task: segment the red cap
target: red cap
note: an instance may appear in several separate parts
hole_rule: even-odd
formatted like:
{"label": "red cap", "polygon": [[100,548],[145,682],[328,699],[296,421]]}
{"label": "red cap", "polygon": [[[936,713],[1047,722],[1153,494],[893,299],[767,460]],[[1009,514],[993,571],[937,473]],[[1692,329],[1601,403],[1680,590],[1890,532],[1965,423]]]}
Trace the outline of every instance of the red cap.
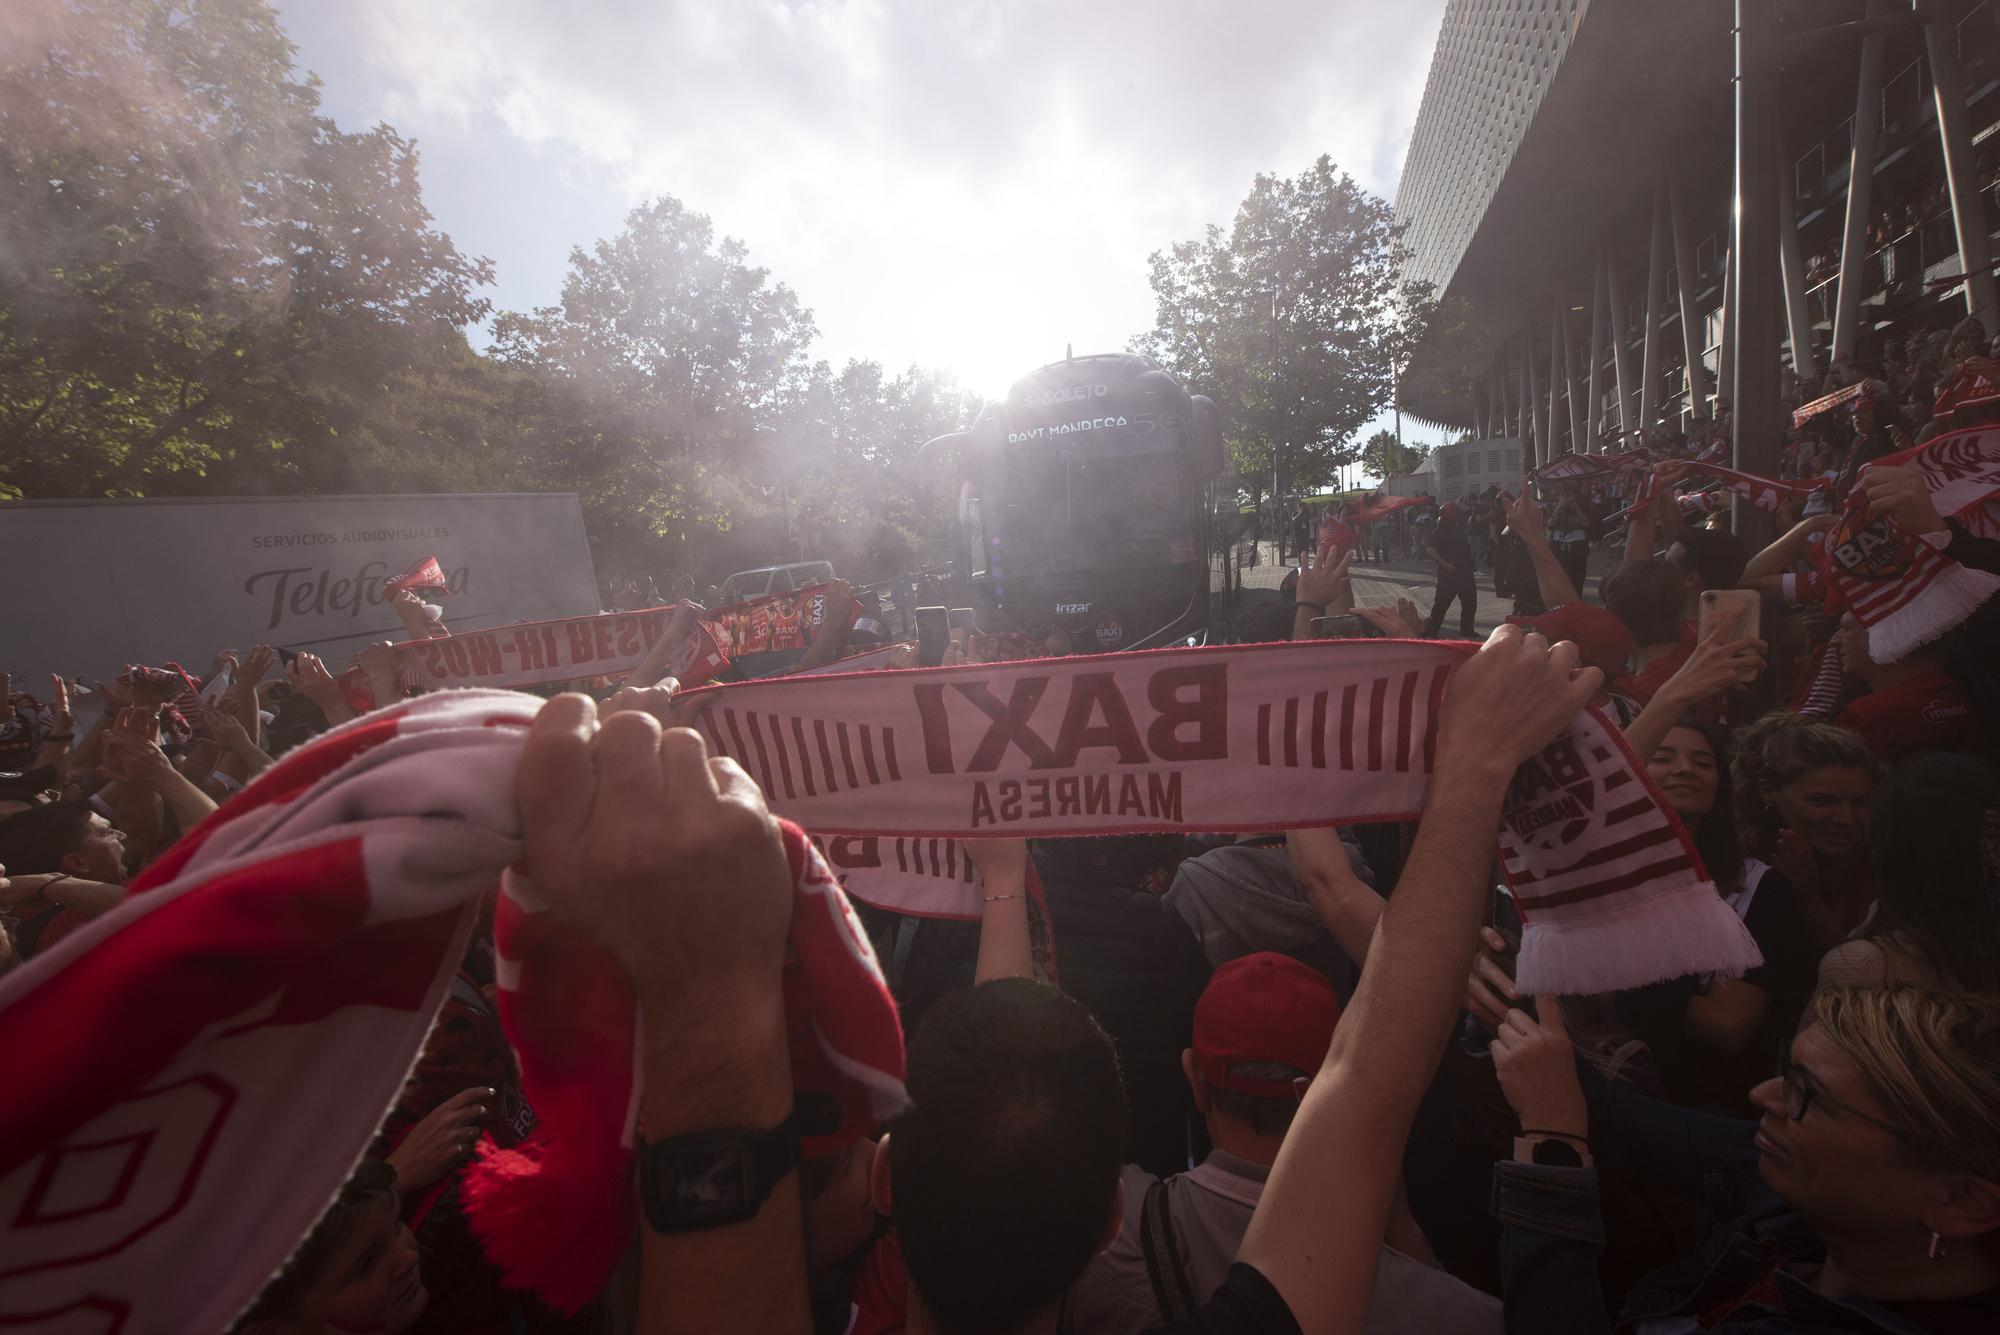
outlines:
{"label": "red cap", "polygon": [[1312,1076],[1322,1066],[1341,1009],[1331,984],[1311,967],[1277,952],[1260,952],[1234,959],[1216,970],[1197,1003],[1193,1019],[1193,1048],[1197,1069],[1211,1089],[1227,1090],[1256,1097],[1287,1099],[1300,1097],[1303,1089],[1290,1080],[1257,1079],[1232,1073],[1231,1066],[1253,1063],[1280,1063]]}
{"label": "red cap", "polygon": [[1511,616],[1506,619],[1509,623],[1537,631],[1553,642],[1567,639],[1578,645],[1581,666],[1601,668],[1608,680],[1626,674],[1633,645],[1631,634],[1620,618],[1608,610],[1579,602],[1560,605],[1536,616]]}

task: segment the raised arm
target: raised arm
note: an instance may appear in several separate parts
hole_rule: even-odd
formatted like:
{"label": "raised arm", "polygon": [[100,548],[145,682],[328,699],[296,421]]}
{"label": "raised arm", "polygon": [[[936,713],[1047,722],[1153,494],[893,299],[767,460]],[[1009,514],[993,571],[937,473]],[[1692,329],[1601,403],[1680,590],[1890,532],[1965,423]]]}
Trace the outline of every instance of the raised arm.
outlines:
{"label": "raised arm", "polygon": [[[544,706],[531,728],[516,781],[525,838],[523,868],[543,902],[617,961],[637,994],[643,1019],[641,1120],[649,1142],[735,1127],[766,1131],[784,1122],[794,1107],[780,979],[795,896],[782,838],[756,787],[732,760],[709,759],[698,733],[666,730],[645,710],[623,710],[602,722],[588,697],[564,694]],[[671,1234],[641,1228],[637,1329],[652,1335],[734,1329],[805,1335],[811,1331],[798,1177],[790,1171],[746,1222]]]}
{"label": "raised arm", "polygon": [[1794,525],[1749,560],[1739,581],[1739,587],[1751,588],[1768,593],[1777,593],[1779,579],[1794,563],[1805,558],[1810,553],[1812,535],[1834,528],[1840,521],[1840,515],[1820,515],[1806,518]]}
{"label": "raised arm", "polygon": [[1507,509],[1508,526],[1520,539],[1532,560],[1543,604],[1550,608],[1579,601],[1582,597],[1547,540],[1544,518],[1540,504],[1525,493]]}
{"label": "raised arm", "polygon": [[1286,838],[1292,876],[1301,885],[1321,921],[1345,955],[1357,963],[1366,959],[1376,926],[1383,914],[1384,898],[1355,875],[1346,845],[1336,827],[1321,827],[1289,831]]}
{"label": "raised arm", "polygon": [[1302,1329],[1318,1332],[1359,1332],[1367,1309],[1409,1124],[1450,1031],[1474,949],[1504,793],[1517,765],[1540,749],[1585,703],[1602,682],[1598,670],[1575,668],[1577,649],[1504,625],[1454,675],[1446,695],[1433,787],[1408,866],[1377,927],[1355,997],[1295,1118],[1239,1251],[1239,1260],[1258,1269],[1282,1295]]}
{"label": "raised arm", "polygon": [[967,839],[962,846],[980,872],[982,901],[981,925],[974,985],[1001,977],[1035,977],[1027,903],[1028,849],[1024,839]]}

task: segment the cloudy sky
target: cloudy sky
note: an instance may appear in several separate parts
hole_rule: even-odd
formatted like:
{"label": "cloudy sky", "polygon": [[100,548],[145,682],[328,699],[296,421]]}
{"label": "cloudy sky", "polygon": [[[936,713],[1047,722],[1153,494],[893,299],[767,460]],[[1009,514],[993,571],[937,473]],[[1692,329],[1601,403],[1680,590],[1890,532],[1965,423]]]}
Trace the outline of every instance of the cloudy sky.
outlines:
{"label": "cloudy sky", "polygon": [[1293,175],[1324,151],[1368,189],[1391,196],[1422,90],[1444,0],[743,0],[277,0],[302,64],[323,75],[326,108],[345,125],[385,119],[420,142],[427,202],[461,247],[497,262],[497,304],[517,309],[556,300],[570,248],[616,232],[633,204],[665,192],[710,215],[815,311],[823,356],[942,367],[989,396],[1072,343],[1078,352],[1116,349],[1152,322],[1146,256],[1229,216],[1259,170]]}

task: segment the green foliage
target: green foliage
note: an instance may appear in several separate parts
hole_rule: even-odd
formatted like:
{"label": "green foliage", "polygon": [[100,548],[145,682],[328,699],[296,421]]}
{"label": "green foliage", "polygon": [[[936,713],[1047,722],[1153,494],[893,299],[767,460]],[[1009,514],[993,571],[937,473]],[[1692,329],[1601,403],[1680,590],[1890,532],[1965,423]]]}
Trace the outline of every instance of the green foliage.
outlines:
{"label": "green foliage", "polygon": [[1275,452],[1281,450],[1285,489],[1322,485],[1359,454],[1350,441],[1388,403],[1392,382],[1428,311],[1428,291],[1401,279],[1401,254],[1389,207],[1323,158],[1292,180],[1259,174],[1227,234],[1218,227],[1151,257],[1150,281],[1156,297],[1156,327],[1132,344],[1220,405],[1234,465],[1255,497],[1270,483]]}
{"label": "green foliage", "polygon": [[318,112],[317,83],[292,69],[293,50],[264,0],[19,0],[0,21],[0,279],[0,481],[33,495],[318,490],[313,454],[357,422],[368,398],[387,376],[421,361],[488,308],[475,291],[491,277],[487,262],[466,258],[431,223],[420,198],[415,147],[386,126],[346,134]]}
{"label": "green foliage", "polygon": [[1385,480],[1396,475],[1413,471],[1427,458],[1431,450],[1429,445],[1413,443],[1399,443],[1394,432],[1387,430],[1377,430],[1363,445],[1359,459],[1366,471],[1378,478]]}

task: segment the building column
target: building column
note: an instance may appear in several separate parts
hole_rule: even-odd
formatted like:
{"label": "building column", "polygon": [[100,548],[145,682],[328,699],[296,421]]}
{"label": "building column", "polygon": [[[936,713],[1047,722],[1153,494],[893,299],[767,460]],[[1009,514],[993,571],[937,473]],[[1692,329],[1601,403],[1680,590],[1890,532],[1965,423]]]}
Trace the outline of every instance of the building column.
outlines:
{"label": "building column", "polygon": [[1601,408],[1601,364],[1603,357],[1606,325],[1605,312],[1606,257],[1600,250],[1593,278],[1590,321],[1589,366],[1587,384],[1587,447],[1594,452],[1601,452],[1604,444],[1600,430]]}
{"label": "building column", "polygon": [[1669,173],[1667,182],[1668,206],[1688,393],[1689,409],[1692,416],[1702,418],[1710,417],[1707,403],[1708,389],[1695,293],[1695,273],[1690,227],[1685,216],[1675,177]]}
{"label": "building column", "polygon": [[1625,449],[1638,445],[1637,422],[1633,409],[1632,384],[1629,368],[1628,329],[1625,320],[1622,293],[1616,257],[1607,244],[1604,249],[1604,265],[1609,326],[1612,348],[1613,368],[1618,404],[1619,430]]}
{"label": "building column", "polygon": [[[1856,340],[1860,297],[1866,278],[1868,251],[1867,228],[1879,136],[1885,33],[1872,33],[1862,38],[1850,156],[1848,189],[1832,326],[1830,360],[1836,364],[1853,357]],[[1869,0],[1867,18],[1887,16],[1890,0]]]}
{"label": "building column", "polygon": [[1537,467],[1549,457],[1547,451],[1547,431],[1543,418],[1539,387],[1538,370],[1534,350],[1534,334],[1531,321],[1524,332],[1523,354],[1526,364],[1529,389],[1529,409],[1532,419],[1533,448],[1532,455]]}
{"label": "building column", "polygon": [[[1735,227],[1732,242],[1735,305],[1733,426],[1734,468],[1763,475],[1775,475],[1783,422],[1780,412],[1778,231],[1773,183],[1779,175],[1779,74],[1777,0],[1737,0],[1735,40]],[[1736,496],[1733,532],[1754,550],[1770,538],[1770,517]]]}
{"label": "building column", "polygon": [[1794,186],[1780,151],[1780,167],[1776,182],[1778,201],[1776,221],[1779,232],[1779,253],[1793,369],[1802,383],[1818,376],[1807,290],[1807,281],[1796,218]]}
{"label": "building column", "polygon": [[1643,429],[1658,424],[1659,385],[1661,370],[1661,352],[1659,332],[1663,317],[1665,273],[1665,225],[1666,203],[1664,186],[1655,190],[1650,232],[1645,323],[1643,335],[1639,392],[1639,420]]}
{"label": "building column", "polygon": [[1525,449],[1531,445],[1532,435],[1532,394],[1529,383],[1529,371],[1525,339],[1522,343],[1523,350],[1516,376],[1517,393],[1515,400],[1515,435]]}
{"label": "building column", "polygon": [[1736,309],[1734,247],[1724,251],[1720,330],[1718,345],[1717,414],[1721,413],[1725,401],[1733,411],[1735,388],[1735,369],[1734,354],[1736,331],[1735,319]]}
{"label": "building column", "polygon": [[1963,7],[1954,0],[1912,0],[1919,12],[1925,14],[1924,36],[1933,78],[1938,122],[1961,268],[1966,280],[1967,311],[1979,319],[1989,340],[2000,331],[2000,314],[1982,198],[1970,138],[1964,86],[1954,44],[1955,26]]}
{"label": "building column", "polygon": [[1563,390],[1565,379],[1563,341],[1565,312],[1559,290],[1552,302],[1552,317],[1549,360],[1549,410],[1548,458],[1554,458],[1563,439]]}
{"label": "building column", "polygon": [[1569,405],[1569,423],[1571,434],[1571,447],[1574,452],[1585,453],[1590,449],[1590,431],[1586,406],[1583,402],[1584,392],[1579,359],[1585,354],[1569,316],[1574,312],[1565,307],[1562,313],[1565,353],[1565,390]]}

